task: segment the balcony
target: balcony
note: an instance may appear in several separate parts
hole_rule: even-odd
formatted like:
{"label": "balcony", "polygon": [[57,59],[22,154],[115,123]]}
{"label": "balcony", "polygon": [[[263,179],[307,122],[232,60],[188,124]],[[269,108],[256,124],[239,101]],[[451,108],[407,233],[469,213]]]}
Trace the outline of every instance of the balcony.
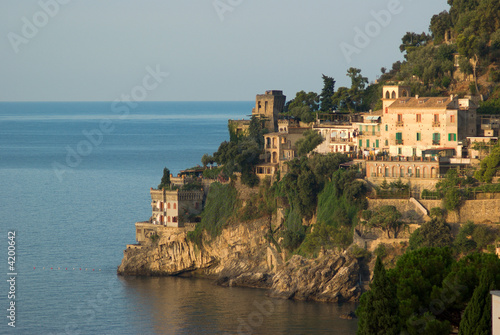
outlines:
{"label": "balcony", "polygon": [[397,121],[396,123],[396,127],[403,127],[404,126],[404,122],[402,121]]}
{"label": "balcony", "polygon": [[435,120],[432,124],[432,127],[440,127],[440,122],[435,122]]}
{"label": "balcony", "polygon": [[433,140],[432,143],[432,145],[440,145],[440,140]]}
{"label": "balcony", "polygon": [[396,145],[403,145],[404,143],[405,142],[401,139],[396,139],[395,141]]}

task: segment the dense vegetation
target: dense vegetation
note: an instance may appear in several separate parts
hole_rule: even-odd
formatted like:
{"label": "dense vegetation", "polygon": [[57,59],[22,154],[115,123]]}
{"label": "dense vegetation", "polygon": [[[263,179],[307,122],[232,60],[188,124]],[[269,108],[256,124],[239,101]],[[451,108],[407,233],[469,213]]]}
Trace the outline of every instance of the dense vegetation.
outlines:
{"label": "dense vegetation", "polygon": [[[485,313],[488,309],[488,298],[486,291],[500,286],[500,260],[496,255],[480,253],[471,254],[455,262],[450,248],[426,248],[428,247],[405,253],[398,261],[395,268],[386,272],[381,261],[377,259],[371,290],[363,294],[357,313],[359,320],[358,334],[424,334],[431,335],[450,334],[451,326],[460,327],[460,334],[477,334],[470,331],[473,325],[486,331],[491,323],[491,313]],[[386,320],[383,323],[376,320]]]}
{"label": "dense vegetation", "polygon": [[212,183],[206,201],[204,209],[201,216],[201,221],[196,226],[194,231],[188,233],[188,239],[194,242],[200,246],[202,245],[203,232],[206,231],[213,237],[219,235],[223,228],[229,224],[231,217],[233,217],[238,205],[237,189],[231,184]]}

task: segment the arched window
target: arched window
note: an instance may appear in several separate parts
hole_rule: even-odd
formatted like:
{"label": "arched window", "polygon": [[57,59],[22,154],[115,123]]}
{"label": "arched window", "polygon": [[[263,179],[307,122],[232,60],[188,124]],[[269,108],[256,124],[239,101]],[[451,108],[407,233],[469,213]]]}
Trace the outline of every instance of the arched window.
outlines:
{"label": "arched window", "polygon": [[173,220],[174,223],[177,222],[177,216],[176,218],[174,215]]}
{"label": "arched window", "polygon": [[400,170],[400,177],[404,177],[404,167],[401,167]]}
{"label": "arched window", "polygon": [[167,218],[167,222],[171,222],[171,218],[169,215]]}
{"label": "arched window", "polygon": [[170,203],[167,203],[167,209],[170,209],[171,207]]}
{"label": "arched window", "polygon": [[388,90],[386,93],[386,94],[385,98],[388,99],[390,99],[390,94]]}
{"label": "arched window", "polygon": [[173,204],[173,209],[176,209],[176,203]]}
{"label": "arched window", "polygon": [[403,90],[402,93],[402,97],[408,97],[408,94],[406,90]]}
{"label": "arched window", "polygon": [[392,99],[396,99],[396,93],[394,90],[392,93],[392,98],[391,96]]}

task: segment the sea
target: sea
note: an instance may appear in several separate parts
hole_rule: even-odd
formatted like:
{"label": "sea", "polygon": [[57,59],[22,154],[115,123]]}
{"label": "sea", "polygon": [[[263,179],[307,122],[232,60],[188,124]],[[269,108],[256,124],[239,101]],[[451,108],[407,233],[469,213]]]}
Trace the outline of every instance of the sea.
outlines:
{"label": "sea", "polygon": [[127,244],[135,243],[135,222],[149,219],[151,214],[149,189],[159,184],[165,166],[176,175],[180,170],[198,165],[203,154],[215,152],[221,142],[228,139],[227,119],[249,118],[253,102],[144,102],[119,106],[106,102],[1,102],[0,107],[0,252],[2,278],[0,286],[0,334],[356,334],[356,320],[339,319],[340,314],[355,310],[356,304],[332,304],[271,299],[265,290],[245,288],[224,288],[216,286],[210,280],[174,277],[122,277],[116,273]]}

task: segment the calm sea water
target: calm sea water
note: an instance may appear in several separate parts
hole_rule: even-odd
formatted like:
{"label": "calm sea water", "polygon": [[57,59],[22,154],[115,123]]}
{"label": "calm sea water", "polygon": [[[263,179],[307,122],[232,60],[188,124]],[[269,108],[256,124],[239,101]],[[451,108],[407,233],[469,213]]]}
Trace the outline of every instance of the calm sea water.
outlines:
{"label": "calm sea water", "polygon": [[[220,142],[228,138],[227,119],[243,118],[251,112],[253,102],[144,102],[125,115],[114,113],[110,103],[0,103],[0,249],[3,277],[0,286],[1,333],[38,334],[253,334],[355,334],[356,322],[338,319],[339,315],[355,308],[353,304],[337,305],[286,301],[269,299],[264,290],[216,287],[208,280],[177,278],[133,278],[116,276],[116,271],[126,244],[134,242],[134,222],[150,217],[149,188],[158,185],[165,165],[173,172],[199,164],[202,154],[216,151]],[[15,232],[15,299],[9,299],[8,238],[8,231]],[[15,301],[15,329],[8,326],[9,301]]]}

